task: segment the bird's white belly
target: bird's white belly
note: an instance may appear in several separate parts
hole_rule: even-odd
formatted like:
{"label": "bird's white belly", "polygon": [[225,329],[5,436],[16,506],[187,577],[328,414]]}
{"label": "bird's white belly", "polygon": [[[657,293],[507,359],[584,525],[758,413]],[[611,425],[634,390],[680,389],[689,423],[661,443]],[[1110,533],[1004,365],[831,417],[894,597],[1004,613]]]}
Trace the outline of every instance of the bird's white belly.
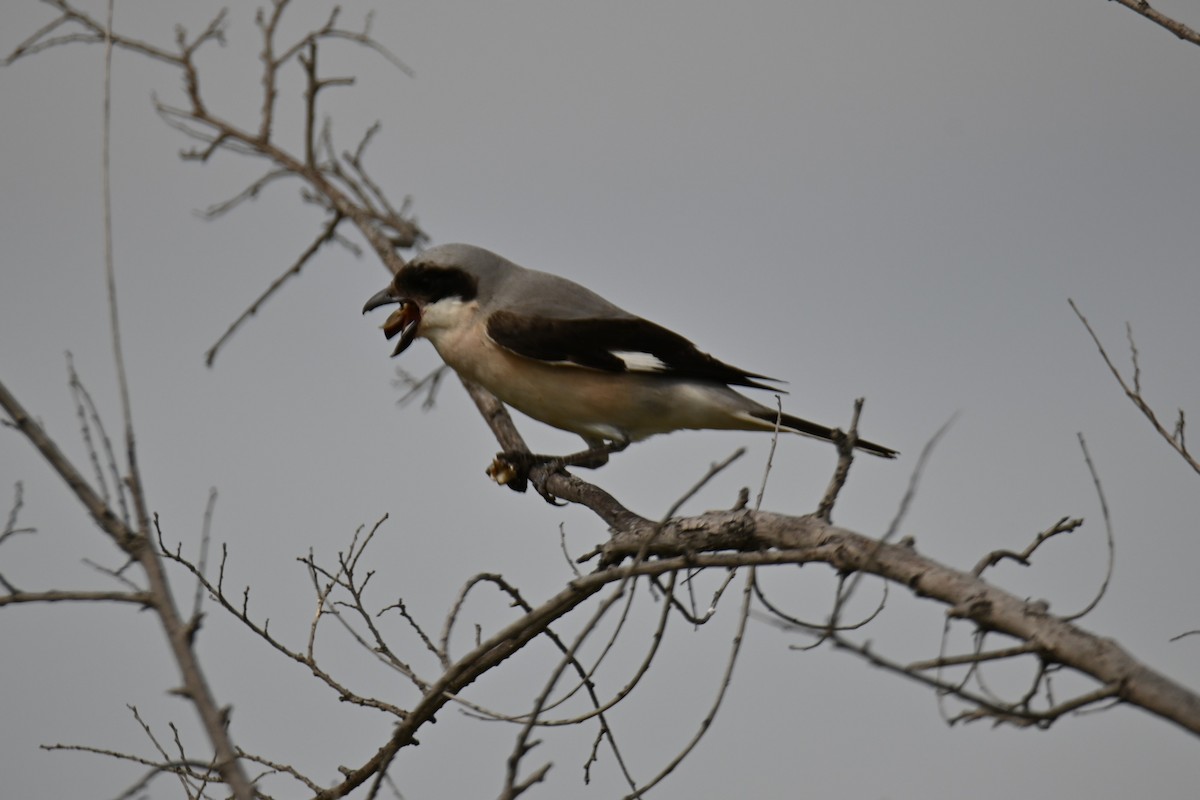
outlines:
{"label": "bird's white belly", "polygon": [[754,403],[724,386],[698,384],[657,376],[628,373],[613,373],[567,365],[556,365],[517,356],[493,343],[478,325],[445,328],[429,337],[444,361],[462,377],[484,387],[508,405],[537,420],[590,439],[639,440],[654,434],[685,428],[724,428],[759,427],[744,424],[738,414]]}

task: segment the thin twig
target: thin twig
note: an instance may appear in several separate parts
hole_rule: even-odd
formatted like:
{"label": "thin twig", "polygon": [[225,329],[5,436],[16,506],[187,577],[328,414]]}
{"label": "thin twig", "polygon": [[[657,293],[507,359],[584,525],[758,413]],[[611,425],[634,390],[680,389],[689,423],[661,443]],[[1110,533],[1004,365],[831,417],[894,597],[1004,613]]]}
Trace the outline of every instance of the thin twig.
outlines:
{"label": "thin twig", "polygon": [[717,694],[694,736],[674,758],[656,775],[638,790],[626,796],[625,800],[631,800],[642,797],[663,780],[694,750],[711,726],[721,706],[726,693],[732,682],[733,673],[743,644],[749,613],[756,571],[752,566],[747,572],[742,604],[736,631],[730,647],[729,655]]}
{"label": "thin twig", "polygon": [[910,508],[916,497],[920,481],[936,447],[957,420],[959,412],[954,412],[934,433],[926,442],[922,449],[910,475],[908,485],[895,514],[887,530],[879,540],[885,542],[890,542],[900,530]]}
{"label": "thin twig", "polygon": [[148,608],[154,607],[154,597],[147,592],[111,591],[62,590],[47,590],[45,591],[11,591],[0,596],[0,606],[28,603],[89,602],[108,602],[129,603]]}
{"label": "thin twig", "polygon": [[575,654],[595,630],[608,611],[626,593],[622,583],[600,603],[563,654],[556,667],[546,681],[541,692],[536,699],[515,741],[513,750],[507,761],[506,777],[504,789],[500,795],[501,798],[512,798],[520,794],[516,790],[520,765],[523,756],[529,752],[536,743],[530,742],[529,737],[561,676],[568,667],[577,662]]}
{"label": "thin twig", "polygon": [[[1127,333],[1131,346],[1131,356],[1134,367],[1134,386],[1129,385],[1113,362],[1090,323],[1070,298],[1069,304],[1089,334],[1110,371],[1124,392],[1160,435],[1196,472],[1200,474],[1200,462],[1187,451],[1183,435],[1184,425],[1184,411],[1180,410],[1174,433],[1168,430],[1161,424],[1153,410],[1145,400],[1140,390],[1140,368],[1137,362],[1137,350],[1133,343],[1131,328],[1127,327]],[[1125,5],[1124,0],[1117,0]]]}
{"label": "thin twig", "polygon": [[1010,659],[1021,655],[1036,654],[1037,650],[1036,645],[1028,643],[1017,646],[995,650],[975,652],[970,654],[957,656],[941,656],[935,659],[910,663],[905,668],[911,671],[922,671],[932,669],[939,669],[951,666],[971,665],[987,661]]}
{"label": "thin twig", "polygon": [[[953,424],[957,418],[957,411],[944,423],[935,432],[924,445],[911,473],[905,493],[887,530],[878,540],[880,547],[889,542],[899,531],[916,496],[920,480],[937,445]],[[840,591],[835,605],[834,613],[830,618],[829,630],[837,630],[840,624],[836,615],[849,601],[856,591],[862,579],[862,574],[855,574],[850,578],[845,587],[844,597]]]}
{"label": "thin twig", "polygon": [[1006,559],[1013,560],[1023,566],[1029,566],[1031,556],[1041,545],[1054,536],[1065,533],[1069,533],[1080,527],[1084,522],[1082,518],[1061,517],[1054,525],[1040,532],[1030,544],[1019,553],[1011,550],[999,549],[993,551],[981,559],[972,570],[972,574],[979,576],[987,569]]}
{"label": "thin twig", "polygon": [[303,268],[323,246],[334,238],[338,227],[345,217],[335,212],[318,237],[311,242],[294,263],[271,283],[227,329],[205,355],[205,366],[212,367],[218,352],[224,344],[244,322],[257,313],[261,306],[277,292],[283,284],[293,277],[298,276]]}
{"label": "thin twig", "polygon": [[1095,608],[1106,593],[1112,577],[1115,565],[1115,536],[1105,495],[1098,474],[1087,447],[1083,434],[1079,432],[1078,438],[1084,458],[1095,487],[1100,505],[1105,526],[1108,557],[1105,576],[1094,598],[1083,609],[1073,614],[1065,615],[1061,618],[1068,621],[1073,621],[1083,617]]}
{"label": "thin twig", "polygon": [[72,355],[69,350],[66,355],[70,389],[75,398],[77,415],[79,419],[81,434],[96,480],[96,485],[104,502],[108,504],[110,500],[110,494],[106,477],[99,460],[99,453],[92,436],[93,425],[97,433],[105,456],[108,473],[111,478],[122,519],[127,526],[131,524],[125,485],[121,478],[113,445],[94,401],[75,369]]}
{"label": "thin twig", "polygon": [[832,511],[841,490],[845,485],[854,456],[854,448],[857,441],[857,426],[864,402],[864,398],[857,398],[854,403],[851,423],[848,431],[836,438],[835,442],[838,454],[838,461],[828,486],[814,514],[818,517],[828,522],[832,521]]}
{"label": "thin twig", "polygon": [[777,408],[770,446],[754,507],[756,511],[760,510],[765,493],[766,486],[772,469],[774,456],[777,448],[782,418],[781,396],[776,393],[775,398]]}
{"label": "thin twig", "polygon": [[[755,618],[779,628],[787,630],[798,628],[804,631],[819,634],[818,644],[825,642],[824,632],[830,629],[828,620],[822,623],[810,622],[786,613],[768,599],[760,581],[756,581],[754,589],[756,598],[770,613],[751,612]],[[883,581],[880,599],[875,608],[870,614],[857,621],[849,623],[838,623],[832,630],[848,631],[861,629],[878,617],[886,606],[889,593],[889,584]],[[813,649],[812,646],[793,646],[792,649],[805,650]],[[839,576],[839,580],[844,580],[844,576]]]}
{"label": "thin twig", "polygon": [[263,189],[276,180],[283,178],[295,177],[290,170],[283,169],[272,169],[233,196],[223,201],[210,205],[198,214],[204,218],[211,220],[219,217],[232,210],[245,201],[256,199]]}
{"label": "thin twig", "polygon": [[14,484],[14,500],[9,512],[6,523],[0,534],[0,544],[12,536],[23,534],[31,534],[37,531],[32,527],[16,528],[17,522],[20,511],[23,506],[23,484],[20,480]]}
{"label": "thin twig", "polygon": [[198,714],[214,750],[216,765],[234,797],[240,800],[253,800],[254,789],[236,753],[229,734],[227,714],[216,703],[191,645],[192,629],[180,619],[162,562],[150,539],[150,519],[138,460],[127,372],[121,343],[113,249],[113,232],[110,169],[112,55],[114,44],[113,28],[114,0],[108,0],[105,39],[102,147],[101,161],[104,235],[104,261],[113,349],[125,431],[127,476],[126,485],[133,504],[137,522],[136,547],[131,554],[137,558],[146,574],[151,594],[155,596],[155,607],[183,678],[187,696]]}
{"label": "thin twig", "polygon": [[1115,0],[1120,4],[1169,31],[1181,39],[1200,46],[1200,33],[1186,25],[1154,9],[1147,0]]}
{"label": "thin twig", "polygon": [[[217,491],[215,487],[210,489],[203,517],[201,533],[200,553],[197,565],[198,572],[202,575],[207,574],[207,561],[211,539],[211,532],[212,522],[217,496]],[[196,626],[199,621],[205,589],[203,582],[197,581],[193,599],[193,606],[189,625]]]}
{"label": "thin twig", "polygon": [[430,410],[435,406],[437,394],[442,381],[449,372],[449,367],[443,363],[421,378],[416,378],[401,367],[396,367],[397,378],[392,382],[393,386],[406,390],[397,401],[398,406],[404,407],[421,394],[426,395],[421,405],[423,410]]}

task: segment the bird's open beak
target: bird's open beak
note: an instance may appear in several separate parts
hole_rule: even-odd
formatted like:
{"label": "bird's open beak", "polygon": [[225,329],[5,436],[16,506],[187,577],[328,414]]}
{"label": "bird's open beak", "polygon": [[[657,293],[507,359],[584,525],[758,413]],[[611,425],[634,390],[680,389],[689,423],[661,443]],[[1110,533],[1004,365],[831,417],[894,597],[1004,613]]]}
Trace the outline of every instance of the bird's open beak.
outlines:
{"label": "bird's open beak", "polygon": [[391,340],[399,334],[400,338],[392,354],[396,356],[403,352],[415,340],[421,316],[420,310],[416,303],[411,300],[395,297],[394,288],[390,286],[372,296],[363,307],[363,313],[384,305],[396,303],[400,306],[393,311],[381,326],[387,339]]}

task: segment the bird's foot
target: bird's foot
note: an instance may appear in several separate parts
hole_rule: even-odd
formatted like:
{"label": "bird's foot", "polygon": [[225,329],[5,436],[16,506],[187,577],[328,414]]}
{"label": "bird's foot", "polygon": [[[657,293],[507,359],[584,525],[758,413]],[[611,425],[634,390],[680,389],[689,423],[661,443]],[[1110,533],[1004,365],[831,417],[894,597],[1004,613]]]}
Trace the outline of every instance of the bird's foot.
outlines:
{"label": "bird's foot", "polygon": [[[504,451],[497,454],[486,470],[487,475],[498,484],[506,486],[517,492],[524,492],[528,489],[530,473],[535,467],[545,466],[554,471],[563,471],[563,463],[559,457],[535,454],[524,451]],[[539,483],[535,483],[535,488],[546,501],[553,505],[561,505],[557,498],[543,488]]]}
{"label": "bird's foot", "polygon": [[[528,489],[530,473],[535,467],[546,467],[552,472],[565,472],[565,467],[572,466],[593,469],[606,464],[610,454],[624,450],[629,442],[625,440],[598,443],[585,450],[563,456],[554,456],[518,451],[505,451],[498,453],[485,472],[498,484],[507,486],[515,491],[524,492]],[[544,499],[552,504],[559,505],[557,499],[540,485],[535,483],[535,487]]]}

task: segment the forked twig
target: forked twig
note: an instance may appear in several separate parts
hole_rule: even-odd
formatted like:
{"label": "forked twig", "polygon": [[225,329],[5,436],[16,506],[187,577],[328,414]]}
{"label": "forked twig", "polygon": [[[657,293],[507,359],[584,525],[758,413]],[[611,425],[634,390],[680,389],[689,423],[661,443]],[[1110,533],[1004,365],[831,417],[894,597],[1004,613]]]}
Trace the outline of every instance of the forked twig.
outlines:
{"label": "forked twig", "polygon": [[972,574],[979,576],[987,569],[1006,559],[1013,560],[1023,566],[1029,566],[1031,556],[1041,545],[1054,536],[1074,531],[1083,524],[1083,518],[1076,518],[1062,517],[1052,526],[1040,532],[1028,546],[1020,552],[1004,549],[997,549],[982,558],[972,570]]}
{"label": "forked twig", "polygon": [[1068,302],[1096,345],[1106,365],[1126,395],[1146,418],[1163,439],[1177,452],[1194,471],[1200,474],[1200,461],[1189,453],[1184,437],[1185,421],[1184,413],[1181,408],[1173,431],[1168,431],[1162,424],[1153,410],[1145,400],[1141,392],[1140,381],[1140,367],[1138,361],[1138,353],[1133,341],[1131,327],[1127,325],[1127,335],[1131,348],[1131,356],[1134,372],[1134,385],[1130,386],[1112,361],[1102,343],[1086,318],[1070,298]]}

